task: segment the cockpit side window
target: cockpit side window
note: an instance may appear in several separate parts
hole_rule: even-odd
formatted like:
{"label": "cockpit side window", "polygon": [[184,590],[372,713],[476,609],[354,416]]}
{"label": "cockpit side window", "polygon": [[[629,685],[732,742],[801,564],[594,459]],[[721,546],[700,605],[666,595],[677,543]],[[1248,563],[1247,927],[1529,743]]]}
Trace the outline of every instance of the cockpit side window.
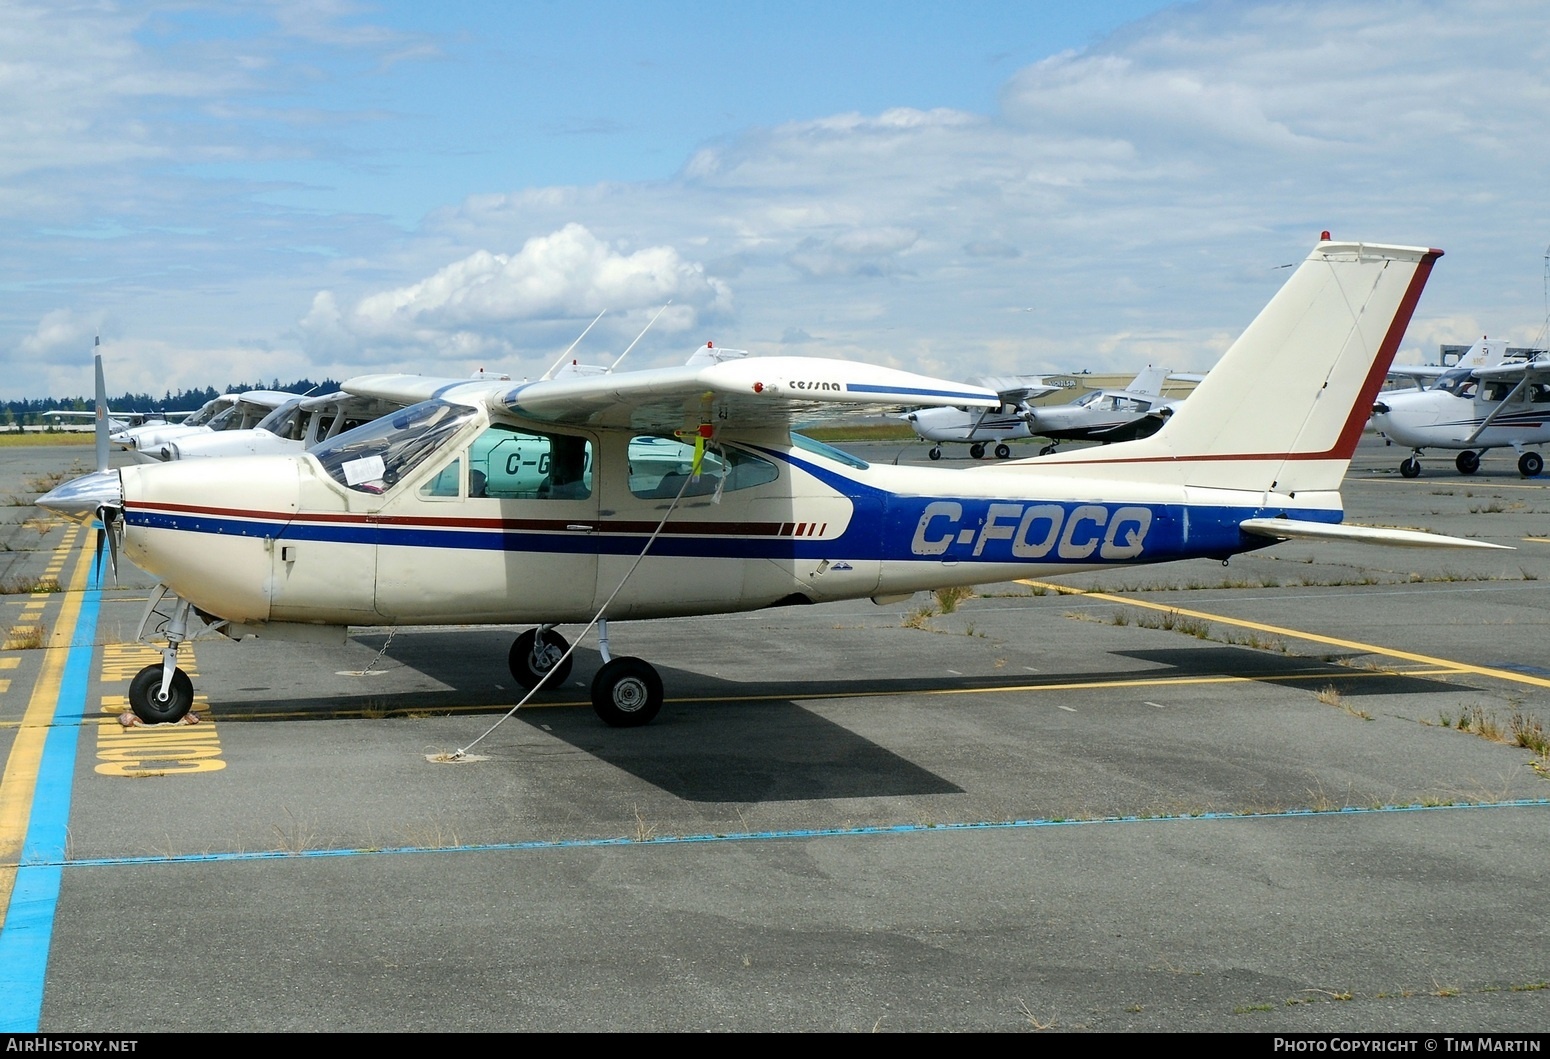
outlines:
{"label": "cockpit side window", "polygon": [[350,489],[367,493],[381,493],[392,487],[476,417],[476,412],[470,407],[434,400],[414,405],[399,412],[370,422],[319,444],[311,451],[330,476]]}
{"label": "cockpit side window", "polygon": [[591,496],[593,463],[591,442],[584,437],[526,431],[507,424],[494,423],[475,440],[469,450],[469,496],[502,499],[586,499]]}

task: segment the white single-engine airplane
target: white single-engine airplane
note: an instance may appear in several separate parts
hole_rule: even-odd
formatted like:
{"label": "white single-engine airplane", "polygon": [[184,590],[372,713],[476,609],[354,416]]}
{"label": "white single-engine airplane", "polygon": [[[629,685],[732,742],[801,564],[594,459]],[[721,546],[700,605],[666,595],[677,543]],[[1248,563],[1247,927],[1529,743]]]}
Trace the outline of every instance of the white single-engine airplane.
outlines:
{"label": "white single-engine airplane", "polygon": [[614,727],[647,724],[663,705],[662,680],[646,660],[611,654],[607,621],[740,611],[858,598],[897,603],[917,591],[1201,557],[1220,559],[1294,538],[1408,545],[1501,546],[1428,533],[1344,525],[1340,485],[1373,401],[1440,250],[1329,241],[1327,234],[1163,428],[1145,439],[968,469],[873,465],[791,433],[793,423],[904,404],[998,405],[998,393],[876,366],[821,359],[751,357],[597,376],[558,377],[525,384],[371,375],[345,384],[352,393],[417,403],[298,455],[178,462],[101,471],[59,486],[37,503],[80,520],[102,519],[109,543],[160,580],[141,625],[141,638],[164,644],[161,660],[133,678],[128,699],[143,721],[179,720],[193,704],[192,682],[176,664],[178,646],[204,624],[227,635],[344,639],[350,626],[532,623],[509,650],[511,672],[527,688],[565,679],[572,659],[555,625],[597,622],[602,663],[591,683],[597,715]]}
{"label": "white single-engine airplane", "polygon": [[297,394],[281,391],[254,390],[218,396],[179,424],[148,424],[113,434],[111,440],[114,446],[128,450],[135,461],[148,463],[167,461],[171,455],[170,443],[216,432],[252,429],[277,408],[296,398]]}
{"label": "white single-engine airplane", "polygon": [[1481,456],[1491,448],[1510,447],[1518,454],[1517,468],[1524,477],[1535,477],[1544,470],[1543,454],[1528,448],[1550,442],[1550,356],[1540,350],[1525,358],[1505,358],[1506,343],[1481,340],[1455,366],[1443,372],[1424,390],[1386,393],[1372,406],[1371,427],[1392,442],[1412,448],[1412,454],[1399,464],[1400,473],[1408,479],[1420,476],[1420,457],[1426,447],[1459,450],[1454,463],[1460,474],[1470,475],[1478,472]]}
{"label": "white single-engine airplane", "polygon": [[401,403],[384,401],[338,391],[313,397],[294,396],[250,428],[204,431],[167,439],[158,449],[167,460],[248,455],[285,454],[303,450],[403,407]]}

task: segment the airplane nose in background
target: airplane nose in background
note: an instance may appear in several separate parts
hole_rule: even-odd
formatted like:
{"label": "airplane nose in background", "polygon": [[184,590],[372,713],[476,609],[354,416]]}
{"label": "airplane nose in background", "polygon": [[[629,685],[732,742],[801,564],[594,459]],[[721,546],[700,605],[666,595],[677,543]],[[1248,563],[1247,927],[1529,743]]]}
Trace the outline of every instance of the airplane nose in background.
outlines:
{"label": "airplane nose in background", "polygon": [[106,470],[91,473],[61,484],[38,499],[36,505],[76,522],[89,523],[103,506],[122,507],[123,493],[118,470]]}

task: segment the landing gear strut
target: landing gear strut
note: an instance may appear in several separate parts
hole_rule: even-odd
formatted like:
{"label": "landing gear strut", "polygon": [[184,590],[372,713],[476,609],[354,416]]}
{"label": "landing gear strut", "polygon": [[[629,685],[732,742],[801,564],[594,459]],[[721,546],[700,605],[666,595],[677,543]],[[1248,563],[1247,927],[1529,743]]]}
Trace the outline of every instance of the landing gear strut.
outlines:
{"label": "landing gear strut", "polygon": [[598,619],[598,644],[604,663],[592,680],[591,695],[594,711],[602,721],[612,727],[636,727],[646,725],[657,716],[663,701],[663,687],[659,676],[653,667],[642,659],[631,657],[614,658],[611,654],[606,619]]}
{"label": "landing gear strut", "polygon": [[544,682],[546,688],[553,690],[566,682],[572,667],[572,659],[565,654],[570,646],[564,638],[546,625],[524,632],[516,638],[509,651],[508,664],[514,679],[523,687],[531,689]]}
{"label": "landing gear strut", "polygon": [[[591,683],[591,701],[598,718],[611,727],[636,727],[648,724],[658,715],[663,703],[663,684],[655,668],[640,658],[611,656],[607,619],[598,619],[598,649],[604,661]],[[535,688],[548,672],[554,673],[544,683],[544,688],[555,688],[565,681],[571,670],[571,658],[564,657],[569,648],[568,642],[549,626],[541,626],[518,635],[510,650],[508,660],[512,674],[519,684],[529,689]]]}
{"label": "landing gear strut", "polygon": [[[138,719],[148,724],[173,723],[180,721],[189,713],[193,704],[193,690],[190,678],[176,664],[178,647],[188,636],[189,603],[174,596],[175,601],[172,613],[163,630],[167,640],[162,662],[146,666],[131,680],[128,696],[131,709]],[[145,617],[147,622],[165,592],[164,587],[159,595],[153,595]]]}
{"label": "landing gear strut", "polygon": [[594,709],[601,720],[612,727],[636,727],[649,723],[659,713],[663,699],[663,688],[659,675],[649,663],[634,657],[617,657],[605,663],[594,677],[591,693]]}

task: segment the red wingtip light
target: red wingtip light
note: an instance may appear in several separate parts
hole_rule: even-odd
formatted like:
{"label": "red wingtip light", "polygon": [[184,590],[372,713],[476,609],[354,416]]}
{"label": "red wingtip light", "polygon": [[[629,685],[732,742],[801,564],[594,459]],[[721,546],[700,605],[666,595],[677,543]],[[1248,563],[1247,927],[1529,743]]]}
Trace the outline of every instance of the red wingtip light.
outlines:
{"label": "red wingtip light", "polygon": [[1321,231],[1321,241],[1331,241],[1331,233],[1327,230]]}
{"label": "red wingtip light", "polygon": [[706,349],[713,348],[713,342],[707,340]]}
{"label": "red wingtip light", "polygon": [[762,393],[765,385],[760,381],[756,381],[752,386],[753,391],[756,393]]}

